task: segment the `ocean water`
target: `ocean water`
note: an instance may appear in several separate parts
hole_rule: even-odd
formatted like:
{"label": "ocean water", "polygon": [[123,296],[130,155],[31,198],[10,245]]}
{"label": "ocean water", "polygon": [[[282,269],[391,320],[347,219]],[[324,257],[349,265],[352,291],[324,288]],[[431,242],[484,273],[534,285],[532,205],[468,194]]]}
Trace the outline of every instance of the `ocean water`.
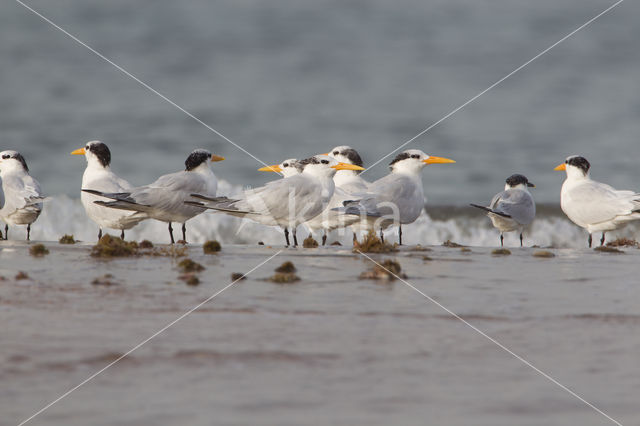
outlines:
{"label": "ocean water", "polygon": [[[347,143],[360,151],[366,164],[371,164],[612,4],[609,0],[476,1],[360,0],[291,0],[164,1],[32,0],[28,4],[269,164],[293,156],[301,158]],[[520,172],[538,185],[533,195],[542,203],[557,204],[563,175],[552,170],[569,154],[581,153],[592,161],[594,177],[621,188],[639,188],[640,176],[637,169],[640,102],[637,72],[640,68],[638,2],[625,2],[408,146],[458,160],[455,165],[431,166],[424,172],[425,192],[432,206],[459,206],[490,199],[511,173]],[[49,196],[77,199],[85,161],[68,153],[90,139],[101,139],[112,148],[114,170],[136,185],[149,183],[159,175],[181,169],[187,154],[196,147],[206,147],[228,158],[215,166],[217,175],[236,186],[259,185],[273,177],[255,171],[261,165],[13,1],[0,3],[0,130],[2,147],[23,151],[33,173]],[[366,173],[371,180],[385,175],[388,158]]]}

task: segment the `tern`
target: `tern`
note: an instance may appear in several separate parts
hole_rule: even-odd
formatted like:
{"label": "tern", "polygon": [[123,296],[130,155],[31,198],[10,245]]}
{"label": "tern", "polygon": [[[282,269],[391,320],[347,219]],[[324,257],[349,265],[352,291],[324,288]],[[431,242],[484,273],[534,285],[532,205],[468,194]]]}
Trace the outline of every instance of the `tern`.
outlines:
{"label": "tern", "polygon": [[389,164],[390,174],[369,184],[368,192],[361,194],[360,199],[345,201],[344,206],[341,210],[348,214],[361,215],[361,224],[365,223],[369,230],[380,229],[380,238],[384,241],[383,229],[395,224],[399,225],[399,243],[402,244],[402,224],[409,224],[415,221],[424,209],[425,201],[420,173],[426,165],[440,163],[455,163],[455,161],[447,158],[432,156],[428,155],[420,150],[410,149],[398,154]]}
{"label": "tern", "polygon": [[300,173],[300,172],[296,166],[298,160],[294,158],[289,159],[285,160],[279,164],[275,165],[266,166],[259,169],[259,171],[280,173],[284,178]]}
{"label": "tern", "polygon": [[[81,188],[89,189],[106,193],[121,193],[131,189],[132,185],[111,171],[111,153],[107,145],[100,141],[90,141],[82,148],[77,149],[70,153],[74,155],[84,155],[88,164],[83,174]],[[109,199],[81,190],[81,201],[88,217],[99,226],[98,241],[102,236],[102,228],[121,229],[121,238],[124,239],[124,231],[133,227],[145,218],[132,211],[126,211],[113,209],[94,203],[96,201],[105,201]]]}
{"label": "tern", "polygon": [[494,227],[500,231],[500,245],[504,246],[504,232],[519,231],[520,242],[520,246],[523,247],[523,229],[533,221],[536,212],[535,203],[528,189],[536,186],[532,183],[530,183],[526,177],[520,174],[514,174],[507,178],[504,190],[494,196],[490,203],[487,207],[475,204],[471,204],[471,206],[485,210],[492,222]]}
{"label": "tern", "polygon": [[592,248],[592,233],[597,232],[602,232],[600,243],[604,245],[606,232],[619,229],[629,222],[640,219],[640,193],[627,190],[618,190],[606,184],[590,179],[590,163],[582,156],[569,156],[564,163],[557,166],[554,170],[565,171],[567,176],[562,186],[561,193],[561,208],[568,218],[576,224],[589,232],[588,245]]}
{"label": "tern", "polygon": [[299,172],[282,179],[270,182],[263,186],[258,188],[246,190],[240,199],[231,200],[223,197],[213,198],[196,194],[191,194],[200,201],[188,201],[189,205],[211,209],[235,216],[251,219],[259,223],[272,226],[276,225],[283,228],[287,246],[290,246],[289,229],[292,230],[294,246],[297,246],[296,230],[297,226],[320,214],[327,204],[333,194],[335,186],[332,179],[337,170],[365,170],[361,167],[340,162],[325,155],[317,155],[306,159],[297,161],[295,166]]}
{"label": "tern", "polygon": [[133,188],[123,192],[115,193],[108,193],[90,188],[83,188],[84,192],[108,198],[115,201],[94,201],[97,205],[123,210],[136,212],[136,216],[143,219],[150,218],[169,223],[168,227],[171,243],[174,244],[172,222],[182,223],[182,240],[186,242],[186,221],[203,212],[203,208],[185,204],[191,193],[200,193],[214,198],[217,190],[217,180],[210,167],[210,162],[223,161],[224,157],[212,154],[208,151],[203,149],[195,149],[188,157],[185,162],[185,170],[178,172],[161,176],[154,182],[148,185]]}
{"label": "tern", "polygon": [[17,152],[12,150],[0,151],[0,217],[5,223],[5,229],[4,240],[8,239],[8,225],[27,225],[27,240],[30,240],[30,233],[31,225],[38,217],[42,210],[42,202],[44,198],[41,193],[39,183],[29,173],[29,169],[23,156]]}

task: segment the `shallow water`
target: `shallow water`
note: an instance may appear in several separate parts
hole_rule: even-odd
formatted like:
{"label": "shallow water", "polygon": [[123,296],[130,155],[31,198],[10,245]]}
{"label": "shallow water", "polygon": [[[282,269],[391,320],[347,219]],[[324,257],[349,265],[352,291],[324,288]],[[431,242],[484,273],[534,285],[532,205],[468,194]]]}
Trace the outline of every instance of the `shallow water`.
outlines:
{"label": "shallow water", "polygon": [[[607,420],[399,281],[384,283],[356,278],[372,263],[339,247],[321,249],[288,249],[236,284],[34,420],[32,424],[96,425],[129,424],[250,424],[275,425],[358,424],[596,425],[609,424]],[[391,256],[400,262],[411,283],[624,424],[638,424],[637,393],[640,386],[637,327],[640,319],[636,266],[640,255],[638,249],[625,249],[623,254],[606,254],[584,249],[554,249],[554,259],[533,258],[534,249],[513,249],[510,256],[494,257],[489,248],[472,247],[470,252],[433,245],[430,251],[404,251]],[[39,260],[29,257],[25,243],[0,244],[0,300],[1,341],[0,404],[4,425],[18,423],[229,283],[231,272],[245,272],[278,250],[266,247],[225,246],[220,255],[204,256],[199,246],[189,247],[189,256],[208,268],[200,274],[201,284],[193,288],[179,281],[175,263],[165,258],[142,258],[99,261],[88,256],[89,245],[61,246],[50,242],[51,254]],[[302,280],[295,284],[279,285],[263,281],[284,260],[293,261]],[[112,286],[91,285],[92,280],[109,272],[114,275]],[[12,277],[22,269],[32,278],[16,282]]]}

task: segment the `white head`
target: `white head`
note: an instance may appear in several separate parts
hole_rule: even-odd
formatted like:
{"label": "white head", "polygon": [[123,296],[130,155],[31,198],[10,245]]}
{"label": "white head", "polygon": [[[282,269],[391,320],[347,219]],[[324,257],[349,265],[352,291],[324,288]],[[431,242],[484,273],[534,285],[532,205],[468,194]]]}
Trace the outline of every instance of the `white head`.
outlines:
{"label": "white head", "polygon": [[85,147],[77,149],[71,152],[72,155],[84,155],[87,161],[87,167],[109,168],[111,160],[111,154],[109,148],[103,142],[95,140],[97,141],[90,141],[86,143]]}
{"label": "white head", "polygon": [[[342,163],[351,164],[363,167],[363,162],[360,156],[356,150],[349,146],[343,145],[345,146],[338,146],[332,149],[327,155],[333,158]],[[361,171],[345,171],[341,173],[358,174]]]}
{"label": "white head", "polygon": [[570,179],[583,179],[589,177],[590,164],[585,158],[581,156],[574,155],[567,157],[564,163],[561,164],[554,169],[559,171],[563,170],[566,171],[567,177]]}
{"label": "white head", "polygon": [[340,162],[326,155],[316,155],[297,162],[296,166],[300,172],[306,174],[318,177],[323,177],[332,178],[338,170],[364,170],[364,167]]}
{"label": "white head", "polygon": [[28,173],[29,169],[24,158],[21,154],[16,151],[12,150],[7,150],[0,152],[0,174],[4,174],[19,171],[23,172]]}
{"label": "white head", "polygon": [[265,166],[257,170],[261,171],[272,172],[280,173],[284,178],[300,173],[296,166],[298,160],[294,158],[289,159],[285,160],[279,164],[275,165]]}
{"label": "white head", "polygon": [[420,150],[413,149],[409,149],[398,154],[389,165],[390,169],[392,173],[401,173],[418,174],[427,164],[444,163],[454,163],[456,161],[441,157],[431,156]]}
{"label": "white head", "polygon": [[531,187],[535,187],[535,185],[529,182],[527,178],[523,175],[519,174],[514,174],[506,179],[505,190],[512,189],[519,189],[528,190],[527,188]]}

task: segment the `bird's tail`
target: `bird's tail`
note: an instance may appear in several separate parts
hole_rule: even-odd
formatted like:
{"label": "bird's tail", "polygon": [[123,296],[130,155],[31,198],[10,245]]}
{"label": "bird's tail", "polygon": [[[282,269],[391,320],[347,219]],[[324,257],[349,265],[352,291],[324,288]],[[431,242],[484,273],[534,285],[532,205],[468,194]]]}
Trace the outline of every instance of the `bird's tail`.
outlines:
{"label": "bird's tail", "polygon": [[151,206],[138,203],[131,197],[131,193],[107,193],[95,190],[87,189],[81,189],[84,192],[114,200],[112,201],[102,201],[100,200],[94,201],[95,204],[116,209],[141,212],[148,212],[152,209]]}
{"label": "bird's tail", "polygon": [[481,209],[489,213],[491,213],[507,218],[511,218],[511,216],[507,214],[502,212],[496,211],[488,207],[475,204],[471,203],[470,206]]}

